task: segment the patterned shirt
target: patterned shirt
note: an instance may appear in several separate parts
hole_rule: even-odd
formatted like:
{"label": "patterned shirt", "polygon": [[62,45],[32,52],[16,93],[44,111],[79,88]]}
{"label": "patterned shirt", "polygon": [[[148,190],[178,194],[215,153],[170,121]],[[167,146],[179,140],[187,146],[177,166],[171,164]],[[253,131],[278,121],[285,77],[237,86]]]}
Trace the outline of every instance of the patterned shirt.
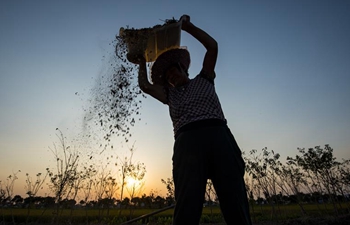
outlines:
{"label": "patterned shirt", "polygon": [[174,133],[176,133],[183,126],[192,122],[209,119],[218,119],[222,120],[226,122],[217,94],[216,94],[213,80],[207,78],[201,73],[194,78],[189,81],[185,86],[179,87],[172,87],[168,88],[168,103],[170,115],[173,123]]}

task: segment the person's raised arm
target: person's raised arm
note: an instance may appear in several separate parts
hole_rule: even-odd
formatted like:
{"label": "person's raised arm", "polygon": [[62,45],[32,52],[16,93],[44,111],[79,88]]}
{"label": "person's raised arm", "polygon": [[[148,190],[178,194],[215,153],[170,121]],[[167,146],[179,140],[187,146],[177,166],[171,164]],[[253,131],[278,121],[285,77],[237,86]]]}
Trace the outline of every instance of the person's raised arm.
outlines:
{"label": "person's raised arm", "polygon": [[202,67],[203,72],[205,72],[208,77],[214,79],[215,77],[215,68],[218,52],[218,45],[215,39],[211,37],[211,36],[201,29],[192,24],[190,20],[190,16],[184,15],[179,19],[182,23],[182,29],[190,34],[200,42],[206,49],[207,50],[203,61],[203,69]]}
{"label": "person's raised arm", "polygon": [[146,61],[144,57],[140,57],[139,62],[138,83],[140,88],[144,93],[148,94],[165,104],[167,103],[167,96],[164,90],[164,88],[163,86],[151,84],[148,79],[146,63]]}

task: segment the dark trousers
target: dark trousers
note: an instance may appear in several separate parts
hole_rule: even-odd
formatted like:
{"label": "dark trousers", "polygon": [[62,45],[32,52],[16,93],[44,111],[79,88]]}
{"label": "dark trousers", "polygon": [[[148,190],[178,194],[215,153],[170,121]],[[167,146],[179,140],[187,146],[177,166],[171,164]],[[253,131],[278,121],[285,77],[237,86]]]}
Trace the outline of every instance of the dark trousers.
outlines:
{"label": "dark trousers", "polygon": [[241,152],[232,134],[228,128],[224,126],[213,126],[183,132],[175,139],[173,158],[173,175],[175,187],[175,195],[176,203],[173,221],[173,225],[198,225],[201,215],[203,207],[207,179],[211,179],[219,199],[220,207],[226,223],[229,225],[250,225],[251,223],[245,185],[243,177],[244,173],[244,162],[241,155]]}

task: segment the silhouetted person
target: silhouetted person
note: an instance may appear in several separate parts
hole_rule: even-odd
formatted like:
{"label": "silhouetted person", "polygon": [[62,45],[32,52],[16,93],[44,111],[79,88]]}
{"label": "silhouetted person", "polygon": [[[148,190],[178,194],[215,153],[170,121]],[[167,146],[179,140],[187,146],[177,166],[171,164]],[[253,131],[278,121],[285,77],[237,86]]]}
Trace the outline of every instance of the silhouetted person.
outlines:
{"label": "silhouetted person", "polygon": [[189,78],[188,70],[190,63],[190,56],[188,50],[180,48],[169,50],[161,54],[154,63],[151,70],[152,83],[147,79],[146,61],[144,57],[140,57],[138,82],[141,90],[169,106],[170,116],[173,123],[175,140],[173,152],[173,174],[175,189],[175,197],[176,203],[173,222],[174,225],[198,224],[201,216],[205,195],[207,179],[211,179],[219,199],[221,210],[227,224],[244,225],[251,224],[246,190],[243,177],[245,165],[239,148],[228,126],[217,95],[215,90],[214,81],[216,75],[214,71],[218,52],[217,42],[208,34],[191,23],[189,16],[185,15],[181,17],[182,29],[190,34],[200,42],[206,49],[202,68],[199,74],[192,79]]}

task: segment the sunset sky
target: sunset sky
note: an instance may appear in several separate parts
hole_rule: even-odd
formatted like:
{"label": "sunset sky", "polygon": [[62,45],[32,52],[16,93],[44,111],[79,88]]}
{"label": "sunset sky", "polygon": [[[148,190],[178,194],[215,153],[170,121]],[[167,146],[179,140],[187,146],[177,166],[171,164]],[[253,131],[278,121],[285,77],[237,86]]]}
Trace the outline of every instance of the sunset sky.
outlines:
{"label": "sunset sky", "polygon": [[[84,109],[88,108],[92,90],[98,80],[110,73],[110,60],[114,50],[112,43],[120,28],[127,26],[137,28],[151,27],[173,17],[178,19],[183,14],[189,14],[193,23],[209,33],[219,43],[219,53],[216,68],[216,89],[230,128],[242,150],[247,151],[254,149],[260,150],[265,147],[281,154],[281,159],[298,154],[297,148],[307,148],[329,144],[338,160],[350,157],[350,0],[297,0],[183,1],[158,0],[146,1],[139,0],[127,1],[120,0],[84,1],[13,0],[0,2],[0,180],[4,182],[7,176],[21,169],[15,185],[16,193],[24,195],[25,173],[35,176],[38,172],[44,173],[47,167],[54,167],[54,159],[51,151],[58,140],[56,128],[60,129],[67,138],[67,143],[78,148],[78,143],[84,142],[85,149],[78,149],[85,157],[95,153],[100,157],[95,163],[107,163],[106,156],[128,157],[128,148],[135,144],[134,160],[145,163],[147,168],[146,181],[146,191],[157,189],[165,196],[165,187],[160,180],[171,177],[173,136],[171,123],[166,106],[149,97],[143,100],[140,121],[134,126],[132,140],[124,144],[121,139],[115,140],[114,149],[107,149],[100,155],[101,149],[95,148],[100,134],[95,129],[96,139],[86,140],[79,139],[84,131]],[[200,71],[204,53],[203,46],[183,31],[180,44],[187,47],[192,58],[189,76],[193,77]]]}

